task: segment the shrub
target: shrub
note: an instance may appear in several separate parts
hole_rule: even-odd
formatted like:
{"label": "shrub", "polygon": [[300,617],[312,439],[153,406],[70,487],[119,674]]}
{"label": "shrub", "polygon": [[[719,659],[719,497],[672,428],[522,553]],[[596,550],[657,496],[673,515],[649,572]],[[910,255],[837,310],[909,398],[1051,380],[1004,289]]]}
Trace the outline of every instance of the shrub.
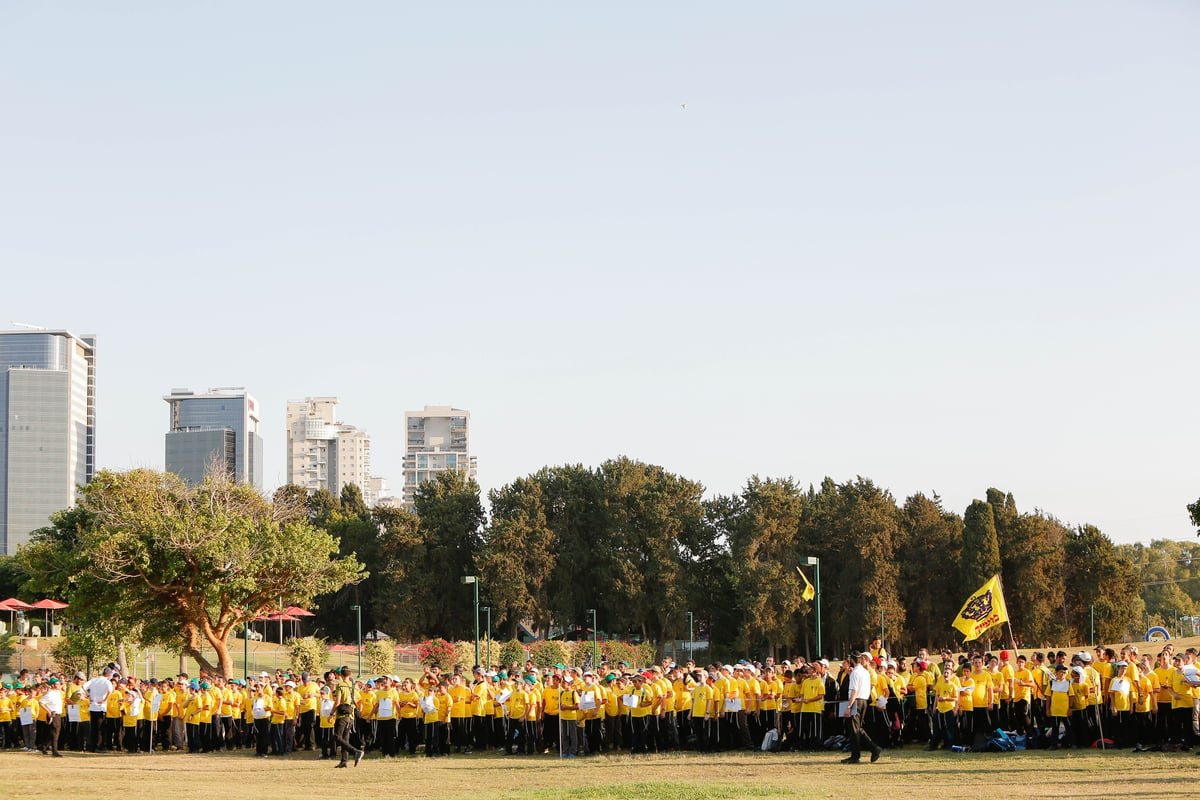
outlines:
{"label": "shrub", "polygon": [[639,667],[648,667],[656,663],[657,649],[654,643],[650,642],[643,642],[634,646],[634,649]]}
{"label": "shrub", "polygon": [[543,669],[552,667],[559,663],[568,664],[570,653],[562,641],[540,640],[532,644],[529,649],[529,658],[533,660],[536,666]]}
{"label": "shrub", "polygon": [[517,663],[523,666],[528,657],[528,652],[525,646],[519,640],[514,639],[504,643],[499,647],[498,662],[500,666],[506,669],[513,663]]}
{"label": "shrub", "polygon": [[418,644],[418,660],[421,666],[426,668],[437,666],[443,670],[451,670],[455,662],[455,646],[446,640],[439,638],[435,638]]}
{"label": "shrub", "polygon": [[328,655],[328,645],[324,640],[313,637],[288,639],[287,644],[290,655],[290,666],[297,673],[307,672],[313,675],[318,675],[324,671]]}
{"label": "shrub", "polygon": [[368,675],[375,676],[392,674],[395,670],[396,651],[391,640],[376,640],[368,642],[364,645],[364,667]]}
{"label": "shrub", "polygon": [[620,662],[627,662],[632,667],[638,666],[637,661],[638,655],[633,646],[625,642],[613,640],[601,643],[602,659],[608,662],[615,667]]}

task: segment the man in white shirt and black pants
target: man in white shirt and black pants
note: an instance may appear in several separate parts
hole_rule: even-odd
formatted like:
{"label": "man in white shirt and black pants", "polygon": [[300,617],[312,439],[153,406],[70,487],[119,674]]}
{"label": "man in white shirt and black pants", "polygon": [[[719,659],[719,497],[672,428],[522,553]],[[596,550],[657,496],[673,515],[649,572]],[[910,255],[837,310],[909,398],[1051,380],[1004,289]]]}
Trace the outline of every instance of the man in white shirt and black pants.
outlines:
{"label": "man in white shirt and black pants", "polygon": [[850,730],[851,754],[841,763],[860,763],[863,746],[870,750],[872,763],[878,760],[883,749],[873,742],[863,729],[863,720],[872,689],[871,673],[865,666],[866,661],[871,658],[870,653],[859,653],[852,655],[857,664],[851,672],[848,683],[848,701],[844,716],[850,717]]}

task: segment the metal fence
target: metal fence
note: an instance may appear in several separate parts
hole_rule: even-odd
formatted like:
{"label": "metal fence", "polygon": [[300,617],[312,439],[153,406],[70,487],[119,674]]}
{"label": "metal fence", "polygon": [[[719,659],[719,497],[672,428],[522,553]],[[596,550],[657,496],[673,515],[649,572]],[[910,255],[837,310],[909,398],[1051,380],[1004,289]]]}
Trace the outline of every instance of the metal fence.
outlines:
{"label": "metal fence", "polygon": [[[243,648],[243,640],[231,640],[230,648],[234,677],[291,668],[290,652],[285,648],[251,641]],[[183,671],[193,676],[199,673],[199,664],[190,657],[182,658],[177,654],[159,650],[131,649],[127,651],[127,664],[130,674],[143,679],[172,677]],[[59,664],[54,660],[48,645],[36,648],[22,646],[9,653],[0,653],[0,674],[14,675],[25,669],[56,668]],[[329,650],[325,663],[326,670],[346,664],[357,670],[358,650],[353,646],[335,646]],[[416,645],[398,645],[393,670],[398,674],[413,673],[419,669]],[[212,663],[217,663],[216,651],[202,649],[201,654]]]}

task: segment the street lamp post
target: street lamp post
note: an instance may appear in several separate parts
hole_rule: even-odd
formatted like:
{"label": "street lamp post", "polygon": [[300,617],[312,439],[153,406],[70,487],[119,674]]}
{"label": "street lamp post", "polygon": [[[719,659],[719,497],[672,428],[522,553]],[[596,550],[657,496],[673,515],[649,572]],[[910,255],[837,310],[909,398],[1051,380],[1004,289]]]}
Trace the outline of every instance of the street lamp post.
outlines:
{"label": "street lamp post", "polygon": [[486,632],[486,659],[489,664],[483,664],[486,673],[491,667],[491,647],[491,606],[483,607],[487,621],[485,632]]}
{"label": "street lamp post", "polygon": [[479,664],[479,582],[477,576],[463,576],[460,581],[464,584],[469,584],[473,585],[474,591],[474,617],[475,639],[475,665]]}
{"label": "street lamp post", "polygon": [[356,677],[361,678],[362,674],[362,642],[361,619],[361,605],[354,605],[350,607],[356,614],[357,646],[357,655],[358,653]]}
{"label": "street lamp post", "polygon": [[815,598],[816,602],[815,607],[816,611],[815,620],[816,656],[818,659],[823,657],[821,625],[821,594],[820,561],[819,557],[808,557],[803,560],[806,565],[814,566],[815,570]]}
{"label": "street lamp post", "polygon": [[694,613],[688,610],[687,614],[689,622],[689,639],[688,658],[690,661],[694,661]]}

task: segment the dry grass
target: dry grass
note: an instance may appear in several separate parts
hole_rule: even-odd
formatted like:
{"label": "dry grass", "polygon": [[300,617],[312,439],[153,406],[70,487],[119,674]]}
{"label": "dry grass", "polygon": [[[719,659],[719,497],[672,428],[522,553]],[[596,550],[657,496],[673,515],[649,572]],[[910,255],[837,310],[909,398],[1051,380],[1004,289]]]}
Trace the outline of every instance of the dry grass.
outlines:
{"label": "dry grass", "polygon": [[0,753],[0,796],[22,800],[30,798],[119,797],[123,800],[156,800],[161,797],[250,798],[257,800],[294,800],[298,796],[336,796],[351,798],[423,798],[511,800],[678,800],[682,798],[815,798],[859,796],[864,792],[897,800],[941,795],[1069,798],[1107,796],[1160,798],[1194,796],[1197,758],[1191,754],[1086,753],[1082,752],[983,754],[926,753],[914,750],[887,753],[878,764],[840,765],[836,753],[790,755],[737,753],[711,755],[617,756],[562,761],[548,757],[461,756],[432,760],[419,757],[384,761],[370,757],[359,767],[340,770],[306,752],[284,760],[259,760],[247,754],[68,755],[58,760],[34,754]]}

